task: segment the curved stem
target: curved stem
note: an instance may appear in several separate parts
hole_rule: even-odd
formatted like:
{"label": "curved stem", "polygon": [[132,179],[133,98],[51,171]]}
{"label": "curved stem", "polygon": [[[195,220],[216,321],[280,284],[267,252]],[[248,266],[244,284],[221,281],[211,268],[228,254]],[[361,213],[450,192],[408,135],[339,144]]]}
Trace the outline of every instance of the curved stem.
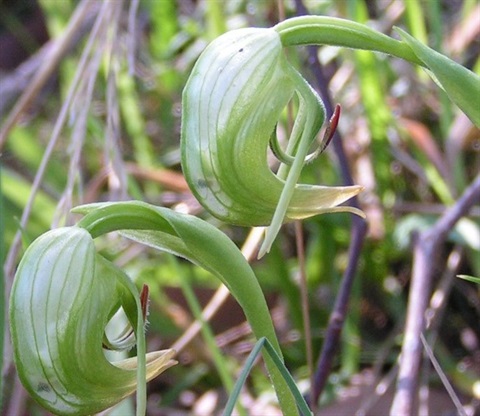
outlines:
{"label": "curved stem", "polygon": [[407,44],[401,41],[392,38],[362,24],[344,19],[324,16],[299,16],[301,17],[292,18],[278,24],[273,28],[279,33],[283,46],[315,45],[325,44],[350,48],[369,50],[384,53],[401,58],[418,65],[425,66],[425,64],[418,58]]}

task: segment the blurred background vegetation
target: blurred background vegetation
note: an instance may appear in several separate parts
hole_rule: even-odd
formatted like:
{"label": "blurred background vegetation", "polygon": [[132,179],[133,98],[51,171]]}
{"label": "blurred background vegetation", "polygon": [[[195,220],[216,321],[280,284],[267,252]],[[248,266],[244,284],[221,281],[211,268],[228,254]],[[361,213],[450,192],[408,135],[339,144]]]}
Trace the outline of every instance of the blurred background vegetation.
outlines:
{"label": "blurred background vegetation", "polygon": [[[82,1],[64,0],[1,0],[0,5],[0,119],[5,136],[0,136],[0,258],[5,276],[3,291],[7,297],[15,266],[28,243],[53,226],[73,224],[77,218],[68,213],[71,206],[96,201],[138,199],[197,215],[217,225],[241,247],[250,231],[221,224],[202,210],[190,193],[181,174],[179,148],[182,88],[197,57],[208,43],[226,30],[250,26],[266,27],[297,14],[295,1],[199,0]],[[355,183],[366,187],[359,201],[368,218],[368,233],[362,249],[341,342],[322,402],[326,414],[386,414],[390,402],[405,317],[412,262],[411,233],[430,227],[448,205],[452,204],[480,171],[480,133],[421,70],[399,60],[367,52],[325,47],[317,51],[334,101],[343,105],[339,129]],[[435,264],[434,294],[428,314],[436,317],[430,329],[431,345],[448,379],[470,413],[478,412],[480,396],[480,301],[478,285],[455,277],[458,273],[480,276],[480,205],[454,227]],[[230,298],[206,324],[207,332],[195,338],[178,353],[179,364],[149,383],[149,415],[219,414],[228,396],[228,377],[234,380],[254,342],[241,310]],[[480,6],[477,0],[312,0],[303,2],[310,13],[348,18],[365,23],[389,35],[395,25],[480,74]],[[138,284],[148,283],[151,294],[148,339],[148,350],[168,348],[184,334],[217,289],[219,283],[202,269],[114,237],[98,242],[102,253],[122,266]],[[270,304],[288,367],[302,389],[309,386],[299,289],[299,271],[293,226],[285,226],[270,255],[252,264]],[[348,261],[352,219],[346,214],[320,216],[304,222],[306,264],[314,359],[318,357],[333,304]],[[46,413],[27,398],[15,376],[8,339],[3,333],[3,410],[8,415],[40,415]],[[240,400],[249,415],[276,415],[275,399],[262,365],[256,367]],[[342,185],[337,155],[331,149],[304,169],[302,182]],[[421,385],[430,389],[430,414],[455,409],[427,360]],[[13,128],[5,130],[20,95],[32,87],[34,76],[46,70],[46,81],[21,110]],[[305,49],[287,51],[304,76],[314,84]],[[110,414],[129,414],[129,402]],[[219,350],[204,340],[209,330]],[[21,247],[15,250],[15,233],[21,232]],[[57,60],[50,55],[58,48]]]}

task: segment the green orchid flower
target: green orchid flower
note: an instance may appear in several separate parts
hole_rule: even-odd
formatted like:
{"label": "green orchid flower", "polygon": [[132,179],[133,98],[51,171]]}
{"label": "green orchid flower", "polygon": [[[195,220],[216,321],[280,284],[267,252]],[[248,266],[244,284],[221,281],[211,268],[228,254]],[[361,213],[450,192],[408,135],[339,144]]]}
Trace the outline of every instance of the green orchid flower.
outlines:
{"label": "green orchid flower", "polygon": [[[52,413],[60,415],[90,415],[109,408],[137,390],[137,415],[145,414],[145,383],[175,364],[175,350],[158,351],[145,354],[145,340],[143,328],[146,300],[141,301],[138,290],[124,273],[96,252],[91,235],[84,229],[77,227],[66,227],[49,231],[41,236],[30,245],[22,259],[15,277],[10,300],[10,325],[15,363],[20,380],[31,396]],[[135,332],[135,337],[130,337],[127,331],[115,339],[106,339],[105,328],[113,315],[121,306]],[[113,349],[129,349],[134,345],[136,337],[138,357],[110,363],[105,357],[104,346]]]}
{"label": "green orchid flower", "polygon": [[[201,204],[214,216],[228,223],[247,226],[269,225],[265,239],[259,253],[259,257],[268,252],[274,239],[283,223],[324,213],[347,211],[364,217],[363,212],[355,208],[339,205],[361,192],[361,186],[333,187],[298,184],[302,167],[312,159],[308,154],[326,117],[322,101],[311,87],[286,59],[283,51],[284,47],[313,44],[321,44],[369,50],[393,55],[425,68],[458,106],[478,125],[480,118],[477,102],[480,91],[480,78],[472,72],[419,42],[401,30],[397,30],[403,40],[396,40],[362,24],[342,19],[320,16],[304,16],[286,20],[271,28],[254,28],[234,30],[226,33],[215,40],[204,50],[195,65],[183,92],[181,149],[182,153],[182,169],[192,191]],[[298,96],[299,108],[285,152],[280,146],[274,132],[283,111],[294,96]],[[275,174],[267,164],[267,150],[269,146],[282,164]],[[331,131],[324,139],[327,143],[331,137]]]}
{"label": "green orchid flower", "polygon": [[[348,211],[364,216],[358,209],[338,205],[361,192],[361,186],[334,187],[297,184],[303,166],[309,159],[308,154],[325,119],[324,105],[314,90],[285,58],[280,37],[274,29],[260,29],[252,28],[231,31],[218,38],[208,46],[197,61],[183,92],[183,112],[181,149],[183,171],[190,188],[202,205],[214,216],[229,223],[247,226],[270,225],[259,256],[268,251],[283,222],[306,218],[328,212]],[[272,134],[285,108],[295,95],[299,98],[299,109],[287,148],[279,158],[284,164],[277,173],[273,173],[267,162],[267,150],[272,140],[274,149],[279,149],[275,136],[271,139]]]}

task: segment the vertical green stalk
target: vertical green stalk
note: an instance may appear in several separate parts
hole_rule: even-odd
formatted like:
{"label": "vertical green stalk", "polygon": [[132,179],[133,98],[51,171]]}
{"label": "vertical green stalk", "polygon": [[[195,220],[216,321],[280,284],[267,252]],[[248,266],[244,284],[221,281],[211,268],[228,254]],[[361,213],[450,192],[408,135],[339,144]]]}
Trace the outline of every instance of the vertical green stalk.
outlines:
{"label": "vertical green stalk", "polygon": [[122,114],[125,121],[125,127],[129,135],[132,139],[132,143],[134,147],[134,156],[139,165],[145,167],[151,167],[155,166],[155,152],[151,142],[145,132],[146,130],[145,121],[138,105],[140,101],[135,89],[135,81],[133,77],[129,75],[125,67],[118,75],[118,81],[119,101]]}
{"label": "vertical green stalk", "polygon": [[[385,100],[386,92],[382,88],[382,83],[383,77],[379,67],[380,63],[377,57],[368,51],[360,50],[354,50],[354,55],[358,77],[359,77],[362,100],[365,110],[371,135],[371,150],[376,168],[377,178],[381,189],[384,190],[390,188],[388,182],[391,177],[389,167],[391,157],[388,152],[385,152],[386,134],[387,128],[391,124],[392,120],[391,112]],[[364,23],[368,20],[368,14],[364,0],[350,0],[348,4],[348,12],[351,18],[357,22]]]}
{"label": "vertical green stalk", "polygon": [[170,43],[179,30],[178,26],[176,4],[174,0],[165,0],[161,2],[150,2],[150,16],[152,24],[151,33],[150,37],[151,41],[149,46],[157,58],[164,59],[169,51]]}
{"label": "vertical green stalk", "polygon": [[177,69],[171,64],[172,44],[175,38],[181,30],[178,19],[177,4],[176,0],[164,0],[162,1],[152,1],[148,2],[150,8],[149,12],[151,19],[151,33],[149,46],[154,55],[156,64],[162,70],[156,70],[160,96],[158,114],[160,124],[164,127],[165,131],[175,130],[171,115],[171,109],[174,104],[171,97],[180,89],[183,78]]}
{"label": "vertical green stalk", "polygon": [[346,316],[344,327],[342,334],[342,350],[340,358],[341,362],[342,373],[350,376],[358,372],[361,358],[361,345],[360,322],[360,304],[361,294],[359,281],[357,278],[354,282],[352,289],[351,299],[349,303],[349,312]]}
{"label": "vertical green stalk", "polygon": [[[418,0],[410,0],[405,3],[405,18],[409,32],[418,40],[425,44],[429,44],[425,22],[425,17],[423,11],[422,6]],[[419,68],[416,68],[417,75],[422,82],[426,82],[428,80],[428,76]],[[435,3],[430,1],[429,3]]]}
{"label": "vertical green stalk", "polygon": [[[435,1],[429,1],[427,3],[428,11],[427,16],[431,28],[430,32],[432,35],[432,47],[437,51],[442,52],[443,29],[440,6],[442,5]],[[447,94],[443,90],[439,89],[438,92],[441,108],[439,113],[440,117],[439,122],[441,136],[445,141],[448,137],[449,131],[452,124],[453,117],[452,106]],[[454,183],[457,189],[463,189],[466,185],[464,164],[460,154],[457,154],[457,156],[453,162],[453,170],[452,175],[454,179]]]}
{"label": "vertical green stalk", "polygon": [[[410,32],[413,36],[423,43],[428,43],[428,39],[422,7],[418,0],[410,0],[405,3],[406,9],[406,18]],[[432,2],[426,2],[429,3],[434,3]]]}
{"label": "vertical green stalk", "polygon": [[[443,27],[440,6],[441,8],[441,3],[434,1],[427,2],[427,17],[431,28],[430,33],[433,35],[432,40],[432,48],[442,53]],[[443,90],[439,89],[438,91],[441,105],[441,112],[440,125],[442,137],[446,138],[448,134],[453,118],[451,103],[447,95]]]}
{"label": "vertical green stalk", "polygon": [[219,36],[227,31],[226,21],[226,17],[223,10],[225,3],[220,1],[214,0],[207,0],[206,5],[207,6],[206,10],[208,38],[212,40]]}

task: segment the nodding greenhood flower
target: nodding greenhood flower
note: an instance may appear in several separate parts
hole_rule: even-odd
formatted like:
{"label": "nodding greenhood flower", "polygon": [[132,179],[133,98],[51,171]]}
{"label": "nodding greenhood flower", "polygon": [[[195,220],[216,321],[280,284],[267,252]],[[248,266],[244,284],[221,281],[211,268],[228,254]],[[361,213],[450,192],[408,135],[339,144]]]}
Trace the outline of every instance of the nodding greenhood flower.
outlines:
{"label": "nodding greenhood flower", "polygon": [[[273,29],[250,28],[231,31],[214,40],[199,57],[183,92],[182,147],[182,168],[191,190],[203,206],[214,216],[229,223],[247,226],[270,225],[259,256],[268,251],[283,222],[310,217],[321,213],[347,211],[363,216],[359,209],[338,205],[361,192],[361,186],[333,187],[297,184],[303,166],[309,159],[307,154],[324,122],[325,114],[323,103],[313,89],[285,58],[279,34]],[[273,132],[285,108],[296,94],[299,108],[286,151],[282,151]],[[282,164],[277,174],[273,173],[267,162],[267,151],[269,143]]]}
{"label": "nodding greenhood flower", "polygon": [[[175,353],[172,349],[145,354],[145,338],[143,329],[146,299],[141,300],[137,289],[125,274],[96,252],[91,235],[84,229],[77,227],[64,227],[47,232],[30,245],[22,259],[15,277],[10,300],[10,325],[15,363],[21,382],[35,400],[51,412],[62,415],[88,415],[99,412],[115,404],[138,389],[137,396],[137,414],[145,414],[145,383],[176,363],[173,359]],[[122,307],[135,333],[135,337],[123,332],[118,339],[108,340],[105,335],[105,328],[114,313]],[[136,337],[138,357],[116,362],[107,361],[103,347],[111,349],[131,348],[135,342]]]}

